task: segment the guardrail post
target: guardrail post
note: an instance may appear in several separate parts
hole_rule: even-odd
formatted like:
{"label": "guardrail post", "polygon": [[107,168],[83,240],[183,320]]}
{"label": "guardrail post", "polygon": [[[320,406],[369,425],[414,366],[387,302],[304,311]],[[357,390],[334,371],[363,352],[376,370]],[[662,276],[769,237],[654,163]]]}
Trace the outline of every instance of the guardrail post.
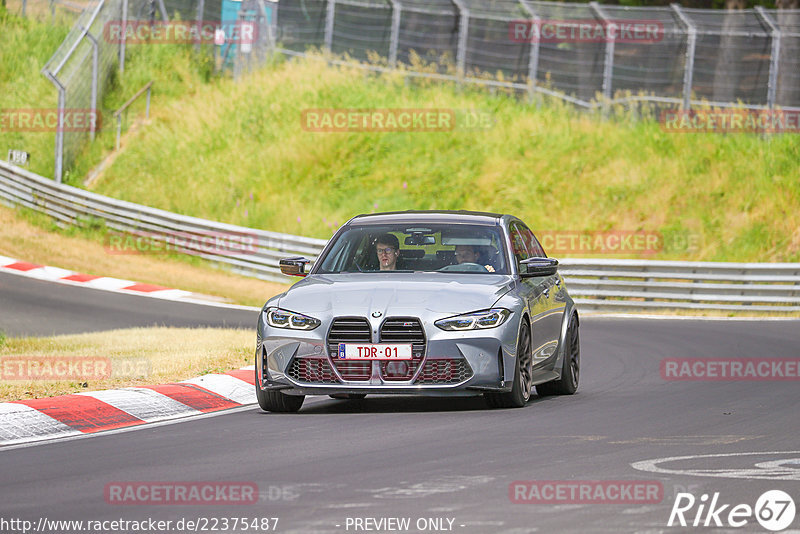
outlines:
{"label": "guardrail post", "polygon": [[769,109],[773,109],[775,103],[777,87],[777,82],[781,44],[781,32],[777,24],[772,19],[762,6],[755,6],[756,12],[769,28],[771,32],[771,51],[767,101]]}
{"label": "guardrail post", "polygon": [[453,0],[453,2],[459,10],[459,29],[457,55],[457,70],[460,78],[464,78],[466,74],[466,59],[469,25],[470,13],[469,9],[465,6],[461,0]]}
{"label": "guardrail post", "polygon": [[390,0],[393,9],[392,16],[392,23],[390,40],[389,61],[390,68],[396,68],[400,24],[401,20],[402,8],[401,4],[396,0]]}
{"label": "guardrail post", "polygon": [[687,47],[685,61],[683,87],[683,109],[688,111],[691,107],[691,96],[693,81],[693,74],[696,48],[697,32],[696,27],[688,16],[684,13],[679,4],[671,4],[671,7],[675,12],[680,21],[686,26],[687,36]]}
{"label": "guardrail post", "polygon": [[540,24],[541,20],[536,13],[530,6],[527,0],[520,0],[523,9],[528,13],[531,18],[531,29],[532,33],[531,45],[529,53],[528,73],[529,85],[529,96],[532,97],[537,83],[537,75],[539,59],[540,45]]}
{"label": "guardrail post", "polygon": [[[613,68],[617,25],[608,18],[600,5],[595,1],[589,3],[591,8],[597,16],[602,21],[606,28],[606,43],[602,89],[603,97],[605,101],[603,104],[604,115],[608,113],[612,91],[613,75]],[[613,36],[608,36],[609,33]]]}
{"label": "guardrail post", "polygon": [[335,13],[335,8],[336,0],[328,0],[326,16],[326,21],[324,41],[325,47],[328,52],[332,51],[333,34]]}

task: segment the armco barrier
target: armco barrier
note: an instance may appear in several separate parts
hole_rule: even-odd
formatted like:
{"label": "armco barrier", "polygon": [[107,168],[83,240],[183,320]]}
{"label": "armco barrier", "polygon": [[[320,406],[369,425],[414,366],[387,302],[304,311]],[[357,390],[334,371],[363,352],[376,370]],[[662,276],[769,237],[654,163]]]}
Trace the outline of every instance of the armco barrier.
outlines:
{"label": "armco barrier", "polygon": [[0,162],[0,201],[13,206],[22,206],[47,214],[62,224],[84,226],[91,223],[92,219],[104,221],[107,228],[122,232],[140,232],[152,236],[176,234],[201,237],[220,233],[238,235],[255,236],[255,249],[247,253],[213,250],[197,245],[200,241],[189,241],[186,247],[192,254],[212,261],[224,263],[234,272],[267,280],[287,282],[288,278],[280,274],[278,263],[280,258],[295,255],[303,255],[315,258],[325,244],[325,240],[289,235],[243,227],[186,216],[103,196],[81,189],[55,182],[4,162]]}
{"label": "armco barrier", "polygon": [[584,310],[647,310],[670,309],[769,312],[800,312],[800,263],[740,263],[587,259],[562,259],[560,272],[565,279],[570,293]]}
{"label": "armco barrier", "polygon": [[[583,310],[619,311],[672,309],[765,312],[800,312],[800,263],[734,263],[601,259],[562,259],[560,270],[572,295]],[[280,274],[278,259],[293,255],[303,255],[314,260],[325,244],[323,240],[264,231],[186,216],[107,197],[53,181],[0,161],[0,201],[12,206],[23,206],[49,215],[64,225],[88,225],[93,219],[104,221],[108,228],[123,232],[146,232],[150,235],[171,234],[206,236],[221,233],[255,236],[257,244],[253,251],[246,254],[197,248],[189,253],[224,264],[234,272],[263,279],[287,282],[291,279]]]}

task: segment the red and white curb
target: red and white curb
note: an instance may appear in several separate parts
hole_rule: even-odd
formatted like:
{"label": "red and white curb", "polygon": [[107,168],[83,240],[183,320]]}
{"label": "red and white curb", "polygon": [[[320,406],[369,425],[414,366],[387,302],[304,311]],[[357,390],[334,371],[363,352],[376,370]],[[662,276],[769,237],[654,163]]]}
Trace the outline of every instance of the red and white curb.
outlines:
{"label": "red and white curb", "polygon": [[81,393],[47,398],[14,401],[0,404],[0,446],[16,445],[30,442],[88,434],[220,411],[256,403],[254,367],[250,366],[222,374],[210,374],[177,383]]}
{"label": "red and white curb", "polygon": [[125,294],[132,294],[155,298],[232,308],[251,310],[257,310],[259,308],[221,303],[209,299],[213,298],[187,291],[121,279],[84,274],[56,267],[40,265],[26,262],[0,255],[0,272],[4,272],[42,280],[97,289]]}

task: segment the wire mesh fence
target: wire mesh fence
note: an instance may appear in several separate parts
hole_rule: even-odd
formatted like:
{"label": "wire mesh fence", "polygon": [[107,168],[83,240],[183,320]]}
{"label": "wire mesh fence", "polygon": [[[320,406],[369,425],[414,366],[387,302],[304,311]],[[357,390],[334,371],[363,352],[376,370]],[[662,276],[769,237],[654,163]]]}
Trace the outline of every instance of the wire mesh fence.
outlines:
{"label": "wire mesh fence", "polygon": [[[54,177],[59,181],[85,142],[95,134],[95,127],[78,130],[62,127],[66,110],[97,110],[111,72],[118,67],[124,71],[125,50],[130,39],[140,39],[139,29],[180,22],[196,24],[191,30],[202,34],[197,43],[212,43],[219,64],[238,75],[264,64],[274,50],[294,56],[321,49],[345,58],[332,61],[378,70],[401,68],[406,75],[431,77],[557,96],[584,108],[607,107],[610,103],[648,101],[685,109],[702,104],[759,109],[800,110],[800,10],[751,9],[732,11],[690,9],[678,7],[642,7],[521,0],[8,0],[9,9],[29,14],[84,7],[67,38],[42,70],[59,93],[59,126],[56,138]],[[122,24],[117,39],[109,39],[108,28]]]}
{"label": "wire mesh fence", "polygon": [[278,51],[293,55],[303,54],[312,49],[322,49],[361,62],[370,61],[374,67],[402,65],[410,75],[455,73],[460,81],[556,94],[585,108],[606,105],[612,99],[647,100],[689,107],[703,103],[727,107],[800,109],[800,10],[750,9],[733,11],[686,9],[675,4],[668,7],[630,7],[595,3],[581,4],[527,0],[279,0],[277,18]]}
{"label": "wire mesh fence", "polygon": [[58,96],[58,104],[52,129],[56,131],[54,177],[59,183],[87,141],[94,138],[102,123],[101,103],[110,78],[116,68],[124,73],[126,49],[134,44],[191,43],[203,49],[216,56],[221,68],[230,68],[236,75],[264,64],[275,41],[273,2],[269,0],[8,0],[7,7],[11,12],[28,17],[54,17],[58,9],[68,9],[75,13],[76,19],[68,35],[41,71],[53,84]]}

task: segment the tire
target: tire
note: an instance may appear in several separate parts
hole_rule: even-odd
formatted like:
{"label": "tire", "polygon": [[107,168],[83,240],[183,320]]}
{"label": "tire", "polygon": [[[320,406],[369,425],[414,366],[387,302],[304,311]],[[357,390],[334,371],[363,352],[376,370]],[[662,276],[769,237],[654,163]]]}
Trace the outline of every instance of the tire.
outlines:
{"label": "tire", "polygon": [[579,384],[580,372],[580,347],[579,324],[576,316],[573,316],[569,324],[566,337],[567,344],[565,348],[565,354],[563,359],[560,379],[535,386],[538,396],[561,395],[571,395],[576,392]]}
{"label": "tire", "polygon": [[301,407],[304,401],[305,396],[296,396],[288,395],[276,390],[271,390],[263,391],[258,384],[258,372],[256,369],[256,384],[255,386],[258,403],[261,409],[268,412],[285,413],[293,413],[298,411]]}
{"label": "tire", "polygon": [[490,408],[519,408],[525,406],[530,397],[532,389],[532,361],[530,328],[527,323],[523,323],[520,328],[515,363],[514,381],[510,392],[484,392],[485,401]]}
{"label": "tire", "polygon": [[365,398],[368,394],[332,394],[328,396],[335,399],[354,400],[361,400]]}

